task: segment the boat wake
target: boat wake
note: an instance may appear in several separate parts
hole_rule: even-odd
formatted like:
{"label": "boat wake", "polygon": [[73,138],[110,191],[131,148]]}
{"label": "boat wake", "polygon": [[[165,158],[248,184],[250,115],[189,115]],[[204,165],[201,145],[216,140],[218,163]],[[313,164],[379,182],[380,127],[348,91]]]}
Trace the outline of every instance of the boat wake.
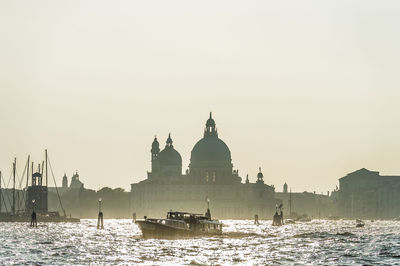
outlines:
{"label": "boat wake", "polygon": [[268,234],[269,235],[255,233],[251,232],[242,232],[238,231],[240,232],[226,232],[221,234],[220,237],[225,238],[243,238],[252,237],[265,238],[269,238],[276,237],[276,235]]}
{"label": "boat wake", "polygon": [[311,232],[307,233],[297,234],[292,237],[297,238],[324,238],[341,237],[354,237],[355,235],[355,234],[348,232],[328,233],[330,232]]}

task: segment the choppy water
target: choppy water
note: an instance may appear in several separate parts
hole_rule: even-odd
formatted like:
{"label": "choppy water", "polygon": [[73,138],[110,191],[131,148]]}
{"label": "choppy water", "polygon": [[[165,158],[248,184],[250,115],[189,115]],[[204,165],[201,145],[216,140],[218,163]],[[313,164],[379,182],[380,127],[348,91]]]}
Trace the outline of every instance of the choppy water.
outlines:
{"label": "choppy water", "polygon": [[262,221],[260,226],[255,226],[251,220],[234,221],[226,220],[223,235],[219,237],[173,240],[142,240],[140,229],[129,220],[105,220],[105,230],[96,230],[96,220],[84,220],[79,224],[44,224],[35,229],[30,228],[25,224],[0,223],[0,264],[146,264],[333,264],[400,264],[400,222],[377,221],[367,222],[364,228],[355,228],[355,221],[330,221],[318,220],[279,227],[271,227],[271,221]]}

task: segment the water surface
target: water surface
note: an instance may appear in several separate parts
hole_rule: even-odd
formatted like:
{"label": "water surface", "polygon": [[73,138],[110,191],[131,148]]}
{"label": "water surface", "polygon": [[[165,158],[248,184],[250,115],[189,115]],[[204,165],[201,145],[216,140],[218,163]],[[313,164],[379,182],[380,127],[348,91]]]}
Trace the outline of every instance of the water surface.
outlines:
{"label": "water surface", "polygon": [[216,237],[169,240],[142,239],[140,229],[129,220],[105,220],[105,230],[96,230],[96,220],[83,220],[78,224],[40,224],[36,230],[23,223],[0,223],[0,264],[137,264],[286,264],[400,264],[400,222],[381,221],[367,222],[364,228],[355,228],[355,221],[332,221],[318,220],[279,227],[271,227],[271,221],[262,221],[258,227],[250,220],[225,220],[224,235]]}

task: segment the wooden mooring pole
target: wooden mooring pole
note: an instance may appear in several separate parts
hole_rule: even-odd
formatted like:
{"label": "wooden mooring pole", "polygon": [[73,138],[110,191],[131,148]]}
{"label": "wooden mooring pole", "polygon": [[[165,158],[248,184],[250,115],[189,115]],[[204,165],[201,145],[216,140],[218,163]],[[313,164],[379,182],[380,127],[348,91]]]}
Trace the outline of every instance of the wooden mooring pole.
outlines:
{"label": "wooden mooring pole", "polygon": [[101,210],[101,204],[102,200],[103,199],[99,198],[99,211],[98,216],[97,229],[104,229],[103,218],[103,212]]}
{"label": "wooden mooring pole", "polygon": [[33,199],[32,202],[32,208],[31,221],[30,226],[32,227],[36,227],[37,229],[37,218],[36,213],[34,207],[35,209],[35,199]]}

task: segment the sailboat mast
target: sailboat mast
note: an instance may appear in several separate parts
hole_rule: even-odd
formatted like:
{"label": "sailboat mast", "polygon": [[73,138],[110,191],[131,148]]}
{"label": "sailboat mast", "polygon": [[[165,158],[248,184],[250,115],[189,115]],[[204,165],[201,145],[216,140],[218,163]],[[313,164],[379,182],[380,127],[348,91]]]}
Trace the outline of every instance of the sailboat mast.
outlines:
{"label": "sailboat mast", "polygon": [[12,213],[15,214],[15,181],[16,165],[16,158],[14,159],[13,168],[13,198]]}
{"label": "sailboat mast", "polygon": [[290,192],[289,197],[290,195],[289,200],[289,213],[291,214],[289,214],[291,218],[292,208],[292,192],[290,188]]}
{"label": "sailboat mast", "polygon": [[34,168],[34,162],[31,162],[31,173],[33,176]]}
{"label": "sailboat mast", "polygon": [[28,155],[27,168],[26,184],[26,188],[28,188],[29,174],[30,159],[30,155]]}
{"label": "sailboat mast", "polygon": [[45,164],[46,170],[45,168],[46,174],[46,187],[48,187],[48,161],[47,148],[45,151],[45,158],[46,162]]}

